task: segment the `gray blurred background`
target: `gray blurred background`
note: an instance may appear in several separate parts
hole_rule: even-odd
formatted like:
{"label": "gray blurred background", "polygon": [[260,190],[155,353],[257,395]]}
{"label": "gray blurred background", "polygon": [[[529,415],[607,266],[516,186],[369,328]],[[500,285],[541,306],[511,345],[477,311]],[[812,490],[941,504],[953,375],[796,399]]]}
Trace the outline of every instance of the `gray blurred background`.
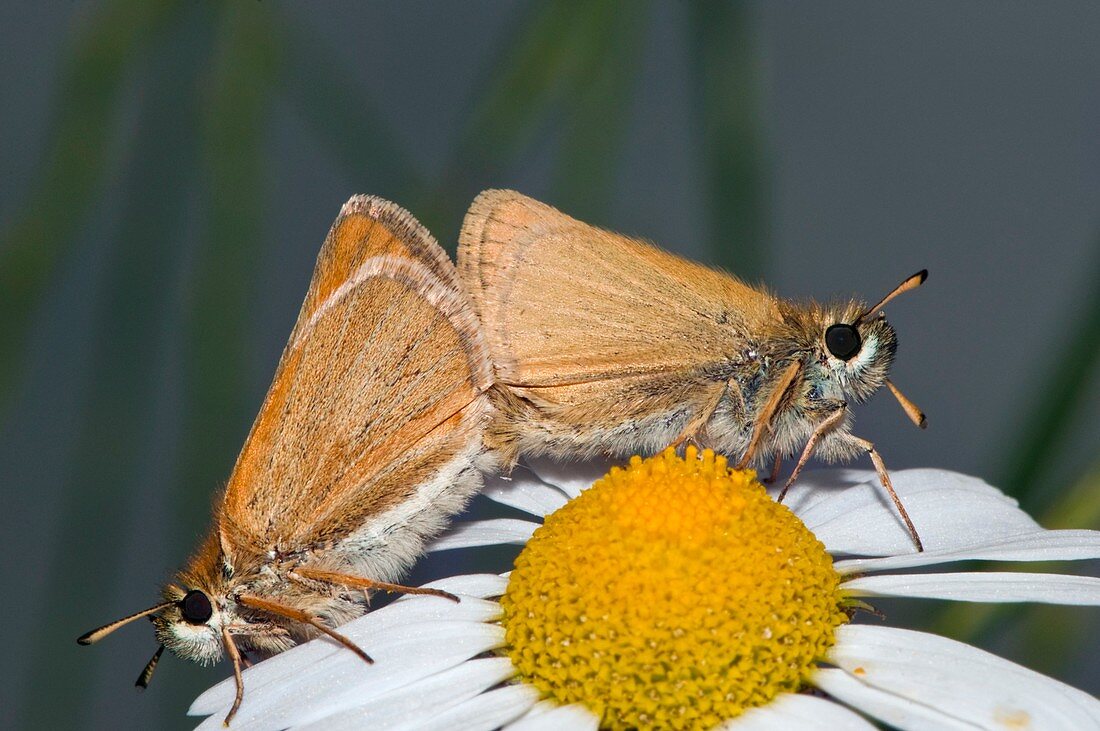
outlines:
{"label": "gray blurred background", "polygon": [[[484,187],[515,187],[596,224],[647,238],[795,297],[859,294],[875,299],[914,270],[929,268],[928,284],[888,306],[902,343],[893,379],[929,414],[929,430],[919,433],[884,394],[857,410],[856,433],[875,440],[890,467],[939,466],[979,475],[1013,494],[1048,526],[1100,527],[1100,245],[1100,6],[1095,3],[689,3],[685,2],[235,3],[114,0],[0,5],[0,524],[5,546],[0,712],[5,728],[188,728],[183,712],[196,693],[227,674],[166,657],[150,689],[139,697],[131,685],[156,645],[143,622],[88,650],[74,644],[78,633],[153,603],[157,587],[193,548],[262,398],[304,293],[318,247],[340,205],[354,192],[379,193],[413,210],[452,252],[464,207]],[[911,602],[889,611],[891,620],[976,642],[1091,692],[1100,692],[1095,656],[1100,610],[1025,607],[1006,611]],[[421,581],[457,567],[436,561],[416,573]]]}

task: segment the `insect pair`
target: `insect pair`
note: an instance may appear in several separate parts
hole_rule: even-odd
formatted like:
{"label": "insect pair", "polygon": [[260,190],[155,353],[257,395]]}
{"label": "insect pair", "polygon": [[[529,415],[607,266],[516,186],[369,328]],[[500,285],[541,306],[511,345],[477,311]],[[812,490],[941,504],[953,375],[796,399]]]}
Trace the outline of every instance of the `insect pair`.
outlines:
{"label": "insect pair", "polygon": [[740,466],[799,455],[788,487],[813,453],[834,461],[866,450],[919,549],[919,539],[872,444],[849,433],[849,400],[861,401],[886,383],[915,423],[924,426],[924,416],[887,381],[897,338],[879,311],[891,298],[924,282],[925,271],[909,278],[874,306],[796,304],[648,244],[589,226],[516,192],[492,190],[475,199],[462,226],[457,269],[427,230],[402,208],[376,197],[356,196],[344,206],[321,249],[309,290],[268,392],[215,511],[211,531],[187,565],[163,590],[163,602],[83,635],[77,642],[88,645],[142,616],[152,619],[160,646],[136,682],[146,686],[164,649],[204,664],[230,657],[238,686],[228,723],[243,700],[242,664],[249,653],[272,654],[323,633],[370,662],[368,654],[333,628],[365,612],[365,595],[376,590],[451,595],[394,584],[482,484],[482,475],[510,467],[523,454],[547,453],[561,457],[650,452],[691,440],[740,457]]}

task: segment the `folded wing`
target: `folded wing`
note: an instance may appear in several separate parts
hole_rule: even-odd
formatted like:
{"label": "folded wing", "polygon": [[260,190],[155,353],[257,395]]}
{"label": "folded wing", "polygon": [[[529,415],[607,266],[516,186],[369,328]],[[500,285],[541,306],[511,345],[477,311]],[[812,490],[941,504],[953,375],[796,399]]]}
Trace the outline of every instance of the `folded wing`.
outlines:
{"label": "folded wing", "polygon": [[428,231],[409,212],[389,201],[375,196],[357,195],[345,203],[326,238],[318,257],[313,276],[296,325],[289,342],[293,342],[321,304],[330,299],[338,288],[347,284],[356,270],[369,258],[386,255],[419,262],[446,286],[458,286],[457,274],[451,261]]}
{"label": "folded wing", "polygon": [[479,452],[489,407],[484,392],[491,378],[487,355],[468,299],[458,287],[452,265],[432,237],[407,212],[381,199],[356,197],[344,207],[321,252],[309,292],[266,399],[235,466],[218,519],[222,548],[229,554],[333,548],[343,541],[373,536],[382,543],[393,532],[431,533],[478,487],[472,463]]}
{"label": "folded wing", "polygon": [[506,385],[536,388],[581,383],[651,373],[695,373],[723,360],[758,322],[774,314],[774,299],[750,288],[732,276],[677,257],[647,243],[593,227],[514,191],[488,190],[477,197],[468,212],[460,236],[459,271],[480,316],[498,380]]}

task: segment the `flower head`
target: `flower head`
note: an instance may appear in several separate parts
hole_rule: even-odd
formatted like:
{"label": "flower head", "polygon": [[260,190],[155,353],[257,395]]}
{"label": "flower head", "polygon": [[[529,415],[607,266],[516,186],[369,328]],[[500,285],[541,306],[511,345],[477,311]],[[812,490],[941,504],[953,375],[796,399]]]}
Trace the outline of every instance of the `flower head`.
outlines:
{"label": "flower head", "polygon": [[507,652],[522,679],[560,703],[581,703],[601,717],[606,728],[673,727],[712,727],[750,707],[762,705],[782,692],[799,690],[833,641],[834,629],[848,620],[831,558],[810,531],[787,509],[770,499],[751,471],[730,471],[725,459],[707,451],[699,458],[692,446],[683,459],[670,450],[648,461],[635,457],[625,470],[616,467],[570,503],[546,518],[518,557],[502,601]]}
{"label": "flower head", "polygon": [[[778,728],[805,727],[871,729],[861,713],[900,728],[972,725],[983,728],[1100,728],[1100,702],[1082,692],[965,644],[931,634],[846,622],[861,597],[894,596],[962,600],[1100,604],[1100,581],[1091,577],[1003,572],[905,573],[904,569],[972,559],[1003,561],[1100,558],[1100,532],[1044,530],[1001,493],[978,480],[938,469],[895,472],[894,485],[919,524],[928,550],[915,554],[906,531],[879,495],[872,473],[831,469],[808,475],[789,495],[787,508],[773,503],[749,473],[730,471],[721,457],[666,454],[604,473],[605,464],[566,466],[543,461],[489,485],[488,496],[545,521],[501,519],[459,525],[436,542],[435,551],[507,543],[525,546],[511,575],[456,576],[431,585],[463,596],[459,605],[434,597],[405,597],[341,629],[377,659],[370,668],[323,639],[293,649],[245,671],[249,693],[233,725],[242,728],[397,726],[403,724],[435,728]],[[191,708],[214,727],[233,698],[231,680],[204,693]]]}

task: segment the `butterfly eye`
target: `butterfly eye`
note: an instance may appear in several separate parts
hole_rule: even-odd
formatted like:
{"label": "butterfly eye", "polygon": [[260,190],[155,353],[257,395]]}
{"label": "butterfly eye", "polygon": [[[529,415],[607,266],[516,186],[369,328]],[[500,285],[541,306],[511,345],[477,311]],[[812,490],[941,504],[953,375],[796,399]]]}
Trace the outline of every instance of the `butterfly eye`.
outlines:
{"label": "butterfly eye", "polygon": [[825,343],[830,353],[836,358],[847,361],[853,357],[860,351],[862,343],[858,332],[853,326],[846,324],[834,324],[825,331]]}
{"label": "butterfly eye", "polygon": [[191,590],[184,597],[179,604],[183,619],[189,623],[194,624],[203,624],[209,620],[212,615],[213,610],[209,599],[203,591],[199,590]]}

